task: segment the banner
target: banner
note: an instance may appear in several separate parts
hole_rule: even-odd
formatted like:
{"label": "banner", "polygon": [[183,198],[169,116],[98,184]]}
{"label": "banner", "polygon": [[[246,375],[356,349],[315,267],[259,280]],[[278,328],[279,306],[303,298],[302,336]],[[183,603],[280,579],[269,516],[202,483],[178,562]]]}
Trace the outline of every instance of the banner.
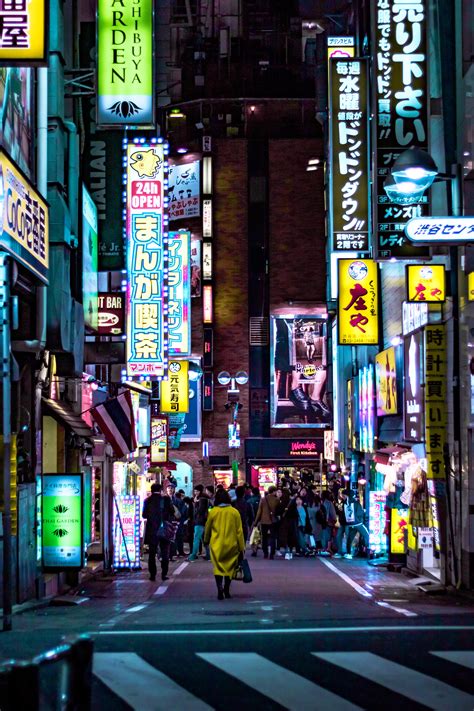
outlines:
{"label": "banner", "polygon": [[42,521],[41,525],[42,537],[42,561],[44,570],[79,569],[83,567],[83,491],[82,474],[68,474],[44,474],[42,480]]}
{"label": "banner", "polygon": [[390,347],[375,356],[375,380],[377,407],[377,416],[382,416],[396,414],[398,413],[397,393],[396,353],[394,347]]}
{"label": "banner", "polygon": [[419,0],[415,3],[407,4],[406,0],[373,0],[371,4],[373,25],[374,51],[373,61],[374,75],[373,79],[374,95],[373,145],[375,149],[374,245],[378,258],[388,259],[396,257],[403,258],[421,256],[428,252],[408,242],[404,232],[405,225],[409,219],[427,214],[429,198],[425,195],[420,203],[413,205],[398,205],[390,203],[383,186],[384,182],[400,153],[408,148],[415,147],[428,151],[428,124],[429,108],[427,66],[427,0]]}
{"label": "banner", "polygon": [[296,428],[300,427],[319,428],[327,428],[332,418],[331,408],[327,398],[327,347],[326,326],[322,319],[307,317],[299,317],[271,317],[271,426],[277,428]]}
{"label": "banner", "polygon": [[332,251],[369,251],[369,226],[368,155],[368,72],[366,60],[338,58],[330,61],[330,94],[329,98],[330,154],[330,207],[332,242]]}
{"label": "banner", "polygon": [[423,382],[423,331],[417,331],[404,338],[404,438],[409,441],[419,442],[423,441],[424,425]]}
{"label": "banner", "polygon": [[0,62],[9,66],[18,65],[23,67],[47,65],[47,11],[48,5],[46,0],[1,0],[0,5]]}
{"label": "banner", "polygon": [[407,302],[423,302],[440,303],[445,301],[446,297],[446,278],[444,265],[428,264],[420,265],[406,265],[406,271],[407,293]]}
{"label": "banner", "polygon": [[98,0],[97,13],[97,91],[98,95],[97,110],[97,121],[99,125],[115,128],[138,126],[152,128],[154,124],[154,87],[153,0],[136,0],[127,3],[114,0]]}
{"label": "banner", "polygon": [[168,418],[162,415],[160,416],[151,415],[150,424],[150,463],[152,466],[160,464],[168,461]]}
{"label": "banner", "polygon": [[200,160],[178,164],[171,164],[169,170],[169,215],[170,221],[187,218],[200,217]]}
{"label": "banner", "polygon": [[338,263],[338,337],[339,345],[377,345],[379,341],[378,274],[378,265],[371,259],[362,260],[340,259]]}
{"label": "banner", "polygon": [[164,202],[165,156],[168,147],[152,139],[149,144],[140,138],[126,144],[126,186],[127,282],[126,300],[127,314],[127,362],[126,367],[128,376],[163,377],[166,371],[167,343],[165,339],[167,312],[164,296],[165,286],[164,274],[167,267],[167,244],[165,228]]}
{"label": "banner", "polygon": [[173,360],[169,362],[168,375],[168,379],[161,382],[161,412],[166,413],[187,413],[189,410],[189,393],[188,370],[188,361],[181,361]]}
{"label": "banner", "polygon": [[140,496],[115,496],[114,501],[114,564],[114,568],[140,568]]}
{"label": "banner", "polygon": [[191,236],[189,231],[169,232],[168,253],[168,332],[169,354],[174,356],[181,355],[189,355],[191,351],[191,332],[190,255]]}
{"label": "banner", "polygon": [[427,479],[445,479],[444,454],[444,448],[448,441],[447,372],[448,365],[447,360],[447,332],[445,324],[427,325],[424,330],[425,338],[425,379],[424,398],[425,420],[425,435],[427,462]]}

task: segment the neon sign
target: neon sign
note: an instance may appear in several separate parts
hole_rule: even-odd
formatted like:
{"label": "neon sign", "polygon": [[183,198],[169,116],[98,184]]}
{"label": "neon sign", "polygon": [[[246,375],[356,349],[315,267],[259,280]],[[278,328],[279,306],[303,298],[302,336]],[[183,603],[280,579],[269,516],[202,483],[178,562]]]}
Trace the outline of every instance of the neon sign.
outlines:
{"label": "neon sign", "polygon": [[188,231],[170,232],[168,247],[168,331],[169,351],[170,355],[189,355],[191,351],[191,338],[190,321],[191,305],[190,262],[191,236]]}

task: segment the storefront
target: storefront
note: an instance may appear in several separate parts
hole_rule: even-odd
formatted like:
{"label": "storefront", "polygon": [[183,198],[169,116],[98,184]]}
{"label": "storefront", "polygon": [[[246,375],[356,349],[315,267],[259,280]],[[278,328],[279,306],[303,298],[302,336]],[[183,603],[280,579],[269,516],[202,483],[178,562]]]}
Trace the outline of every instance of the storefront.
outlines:
{"label": "storefront", "polygon": [[261,492],[268,490],[269,486],[276,485],[283,479],[291,479],[309,484],[314,483],[323,486],[323,463],[324,441],[322,433],[321,437],[307,438],[251,438],[245,440],[246,478],[251,485],[259,488]]}

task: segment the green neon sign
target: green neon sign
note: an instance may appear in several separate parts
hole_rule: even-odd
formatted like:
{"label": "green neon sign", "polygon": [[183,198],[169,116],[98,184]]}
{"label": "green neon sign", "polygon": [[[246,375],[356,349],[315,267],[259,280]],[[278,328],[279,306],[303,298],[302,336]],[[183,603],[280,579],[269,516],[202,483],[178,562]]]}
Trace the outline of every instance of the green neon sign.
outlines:
{"label": "green neon sign", "polygon": [[82,501],[83,497],[82,474],[43,474],[42,503],[42,553],[44,569],[62,569],[81,568],[83,564],[83,512]]}
{"label": "green neon sign", "polygon": [[97,85],[98,89],[97,106],[98,115],[97,124],[104,126],[154,126],[153,77],[153,0],[98,0],[97,28],[98,34]]}

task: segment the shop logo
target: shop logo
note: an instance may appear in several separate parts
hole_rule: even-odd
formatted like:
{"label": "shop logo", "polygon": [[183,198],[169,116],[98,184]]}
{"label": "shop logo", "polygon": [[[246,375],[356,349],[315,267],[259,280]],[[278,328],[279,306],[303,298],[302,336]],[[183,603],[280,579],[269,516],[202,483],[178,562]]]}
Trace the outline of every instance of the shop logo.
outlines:
{"label": "shop logo", "polygon": [[350,277],[355,280],[359,281],[365,279],[368,273],[368,268],[364,261],[354,261],[349,265],[348,272]]}
{"label": "shop logo", "polygon": [[61,528],[57,528],[52,534],[59,538],[65,537],[69,532],[65,529]]}
{"label": "shop logo", "polygon": [[61,504],[59,504],[54,507],[53,506],[53,511],[54,511],[59,514],[66,513],[69,509],[70,508],[66,506]]}

